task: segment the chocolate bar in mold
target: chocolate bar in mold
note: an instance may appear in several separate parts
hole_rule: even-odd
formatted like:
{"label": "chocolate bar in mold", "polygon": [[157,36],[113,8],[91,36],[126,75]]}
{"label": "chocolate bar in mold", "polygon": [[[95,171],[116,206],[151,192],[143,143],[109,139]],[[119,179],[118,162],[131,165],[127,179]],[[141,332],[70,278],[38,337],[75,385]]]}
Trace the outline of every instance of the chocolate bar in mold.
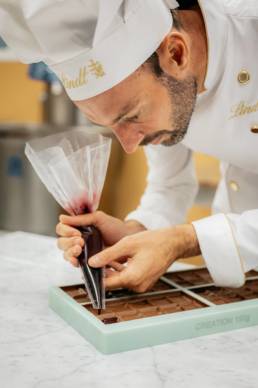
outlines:
{"label": "chocolate bar in mold", "polygon": [[185,271],[170,273],[165,273],[164,276],[166,278],[173,281],[179,285],[183,287],[188,287],[206,284],[210,284],[214,283],[207,269],[205,268],[201,268],[203,269],[198,269],[191,271]]}
{"label": "chocolate bar in mold", "polygon": [[[125,289],[120,289],[106,292],[106,308],[99,316],[96,310],[91,304],[82,285],[63,287],[62,289],[71,297],[97,318],[106,324],[111,324],[126,321],[155,316],[199,309],[209,307],[197,299],[200,295],[205,300],[216,305],[229,303],[258,298],[258,274],[253,271],[247,274],[247,278],[257,278],[253,280],[247,280],[246,284],[240,289],[220,288],[213,285],[207,275],[208,270],[195,270],[188,272],[186,277],[186,270],[178,273],[166,273],[165,277],[176,280],[174,274],[184,285],[188,280],[189,287],[184,288],[180,285],[178,290],[160,280],[147,292],[143,294],[136,294],[129,290]],[[186,294],[188,290],[194,287],[193,296]],[[206,287],[207,282],[212,285]],[[203,285],[199,286],[200,281]]]}
{"label": "chocolate bar in mold", "polygon": [[[106,304],[106,309],[102,314],[98,315],[95,309],[94,309],[89,305],[84,305],[85,308],[104,323],[112,323],[120,322],[137,319],[156,316],[171,313],[182,311],[188,311],[199,308],[204,308],[206,306],[193,298],[184,294],[180,290],[172,294],[168,293],[160,296],[157,295],[140,298],[132,295],[130,299],[123,302],[119,301],[110,302]],[[106,318],[113,318],[112,322],[108,320],[106,322]]]}
{"label": "chocolate bar in mold", "polygon": [[195,289],[194,292],[200,295],[213,303],[217,305],[237,302],[255,299],[258,298],[258,279],[254,280],[247,280],[244,286],[240,288],[222,288],[213,286],[199,289]]}

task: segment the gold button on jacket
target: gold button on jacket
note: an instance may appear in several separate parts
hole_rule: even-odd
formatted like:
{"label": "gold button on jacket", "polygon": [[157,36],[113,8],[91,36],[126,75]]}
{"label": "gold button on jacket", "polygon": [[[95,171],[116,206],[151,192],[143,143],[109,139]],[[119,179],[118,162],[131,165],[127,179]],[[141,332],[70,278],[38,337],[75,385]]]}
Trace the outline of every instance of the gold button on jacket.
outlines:
{"label": "gold button on jacket", "polygon": [[251,132],[255,134],[258,134],[258,123],[257,125],[253,125],[251,128]]}
{"label": "gold button on jacket", "polygon": [[238,75],[238,80],[240,84],[247,84],[250,80],[251,76],[250,78],[250,73],[246,70],[242,70]]}
{"label": "gold button on jacket", "polygon": [[239,191],[239,187],[238,183],[234,181],[230,181],[229,184],[230,187],[232,191],[236,192]]}

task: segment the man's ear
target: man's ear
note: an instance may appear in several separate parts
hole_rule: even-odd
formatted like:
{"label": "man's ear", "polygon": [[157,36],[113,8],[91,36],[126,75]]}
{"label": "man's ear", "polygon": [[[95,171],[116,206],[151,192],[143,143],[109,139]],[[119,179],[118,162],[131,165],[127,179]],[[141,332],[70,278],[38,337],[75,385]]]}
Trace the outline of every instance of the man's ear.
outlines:
{"label": "man's ear", "polygon": [[189,51],[189,42],[186,35],[182,33],[177,31],[173,31],[166,36],[159,47],[157,52],[159,59],[160,66],[164,72],[178,79],[184,79],[189,73],[190,64]]}

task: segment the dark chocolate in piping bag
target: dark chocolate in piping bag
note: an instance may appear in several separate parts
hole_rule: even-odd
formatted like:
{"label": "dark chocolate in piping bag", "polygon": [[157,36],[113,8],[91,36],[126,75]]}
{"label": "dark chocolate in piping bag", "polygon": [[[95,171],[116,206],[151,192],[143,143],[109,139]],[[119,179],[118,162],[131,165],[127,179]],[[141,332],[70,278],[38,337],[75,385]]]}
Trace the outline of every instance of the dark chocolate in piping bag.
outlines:
{"label": "dark chocolate in piping bag", "polygon": [[101,235],[98,229],[95,226],[79,227],[81,233],[85,243],[82,252],[78,258],[79,263],[82,270],[86,289],[93,305],[93,307],[100,310],[105,308],[105,292],[103,282],[103,268],[93,268],[89,266],[88,261],[90,257],[100,252],[103,248],[103,243]]}
{"label": "dark chocolate in piping bag", "polygon": [[[59,204],[71,215],[78,215],[96,211],[98,206],[106,174],[111,146],[111,139],[104,137],[98,133],[96,129],[82,128],[77,128],[72,130],[33,140],[26,144],[25,153],[42,181]],[[103,283],[103,269],[90,267],[88,263],[89,258],[102,250],[103,246],[102,238],[100,232],[93,226],[86,226],[80,228],[85,244],[83,251],[78,259],[82,270],[87,292],[94,308],[100,309],[104,308],[105,299]]]}

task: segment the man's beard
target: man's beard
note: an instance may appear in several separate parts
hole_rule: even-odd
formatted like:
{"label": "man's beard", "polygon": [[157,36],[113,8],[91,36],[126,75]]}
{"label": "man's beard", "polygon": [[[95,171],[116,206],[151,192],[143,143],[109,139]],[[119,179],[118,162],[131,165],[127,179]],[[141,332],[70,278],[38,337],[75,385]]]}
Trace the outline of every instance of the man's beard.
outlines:
{"label": "man's beard", "polygon": [[185,80],[179,81],[163,72],[162,75],[158,77],[159,81],[166,87],[170,98],[172,110],[171,119],[171,126],[174,130],[160,130],[146,136],[140,144],[142,147],[149,144],[162,135],[167,135],[168,138],[161,143],[163,146],[172,146],[182,141],[187,133],[191,118],[194,110],[197,97],[197,81],[195,77],[189,77]]}

